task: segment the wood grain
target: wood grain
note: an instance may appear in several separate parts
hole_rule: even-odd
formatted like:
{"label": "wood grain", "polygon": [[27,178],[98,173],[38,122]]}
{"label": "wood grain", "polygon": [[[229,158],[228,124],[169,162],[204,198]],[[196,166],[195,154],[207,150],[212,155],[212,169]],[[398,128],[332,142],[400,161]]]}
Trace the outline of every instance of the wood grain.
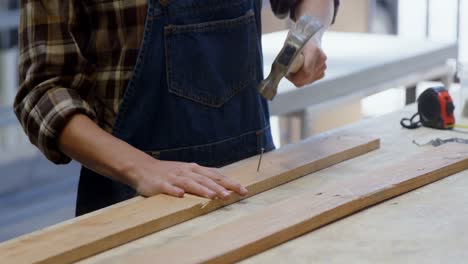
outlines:
{"label": "wood grain", "polygon": [[233,196],[229,201],[211,200],[189,195],[181,199],[163,195],[159,195],[146,199],[136,198],[123,204],[103,209],[90,215],[81,217],[60,225],[34,233],[0,244],[0,263],[66,263],[79,260],[185,221],[212,211],[216,209],[243,199],[340,162],[379,148],[380,141],[373,137],[335,134],[312,138],[277,150],[265,155],[260,173],[256,173],[257,157],[250,158],[222,168],[223,173],[235,179],[248,188],[250,194],[245,197]]}
{"label": "wood grain", "polygon": [[410,191],[461,171],[468,169],[468,148],[462,144],[449,144],[417,154],[406,160],[394,164],[388,167],[381,168],[359,177],[353,177],[338,183],[331,183],[324,186],[322,192],[306,193],[276,204],[256,213],[249,215],[196,236],[178,241],[161,248],[148,248],[134,255],[130,255],[117,261],[123,263],[225,263],[234,262],[263,251],[284,242],[382,201]]}

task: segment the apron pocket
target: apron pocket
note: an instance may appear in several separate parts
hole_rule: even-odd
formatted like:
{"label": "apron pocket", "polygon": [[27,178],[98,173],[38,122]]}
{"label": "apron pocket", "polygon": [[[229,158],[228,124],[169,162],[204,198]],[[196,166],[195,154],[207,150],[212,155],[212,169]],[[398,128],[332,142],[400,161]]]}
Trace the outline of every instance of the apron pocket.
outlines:
{"label": "apron pocket", "polygon": [[211,107],[220,107],[235,95],[247,86],[253,87],[258,83],[256,79],[257,61],[260,55],[254,11],[250,10],[244,15],[235,19],[220,20],[188,25],[169,25],[165,27],[165,45],[168,89],[171,93]]}

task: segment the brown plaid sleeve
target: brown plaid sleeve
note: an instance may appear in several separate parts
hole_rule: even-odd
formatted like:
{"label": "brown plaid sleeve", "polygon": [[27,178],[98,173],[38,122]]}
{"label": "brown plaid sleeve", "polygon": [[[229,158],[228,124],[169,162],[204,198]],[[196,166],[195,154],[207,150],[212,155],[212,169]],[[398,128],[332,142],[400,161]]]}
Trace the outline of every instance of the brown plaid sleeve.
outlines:
{"label": "brown plaid sleeve", "polygon": [[20,87],[14,103],[14,110],[20,122],[31,142],[35,145],[54,163],[66,163],[71,160],[58,150],[56,139],[70,117],[77,113],[84,113],[95,120],[95,112],[90,106],[90,93],[95,82],[95,69],[83,56],[89,39],[86,20],[83,19],[81,1],[69,0],[21,0],[21,9],[19,35],[20,41],[19,71],[20,75]]}

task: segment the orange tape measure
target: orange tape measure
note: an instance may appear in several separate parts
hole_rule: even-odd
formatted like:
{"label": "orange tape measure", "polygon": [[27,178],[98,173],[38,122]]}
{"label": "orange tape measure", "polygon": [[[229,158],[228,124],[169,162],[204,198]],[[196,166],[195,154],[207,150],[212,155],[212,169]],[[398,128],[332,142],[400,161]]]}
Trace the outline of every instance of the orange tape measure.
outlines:
{"label": "orange tape measure", "polygon": [[404,128],[411,129],[415,129],[423,126],[433,128],[446,130],[456,128],[468,128],[468,125],[456,124],[454,114],[455,106],[451,97],[447,89],[441,86],[442,87],[433,87],[426,90],[418,97],[418,112],[410,118],[404,118],[399,122]]}

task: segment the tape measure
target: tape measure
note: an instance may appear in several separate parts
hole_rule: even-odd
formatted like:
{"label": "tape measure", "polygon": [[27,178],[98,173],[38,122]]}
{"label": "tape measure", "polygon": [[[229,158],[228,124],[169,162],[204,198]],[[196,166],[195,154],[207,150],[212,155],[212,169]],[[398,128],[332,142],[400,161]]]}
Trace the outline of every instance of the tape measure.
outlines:
{"label": "tape measure", "polygon": [[[451,97],[448,91],[445,87],[441,86],[442,87],[433,87],[426,90],[418,97],[418,112],[410,118],[403,118],[400,123],[404,128],[411,129],[415,129],[422,126],[444,130],[451,129],[455,127],[464,128],[468,128],[468,126],[460,125],[455,123],[455,118],[454,114],[455,106]],[[415,119],[419,117],[419,120]]]}

